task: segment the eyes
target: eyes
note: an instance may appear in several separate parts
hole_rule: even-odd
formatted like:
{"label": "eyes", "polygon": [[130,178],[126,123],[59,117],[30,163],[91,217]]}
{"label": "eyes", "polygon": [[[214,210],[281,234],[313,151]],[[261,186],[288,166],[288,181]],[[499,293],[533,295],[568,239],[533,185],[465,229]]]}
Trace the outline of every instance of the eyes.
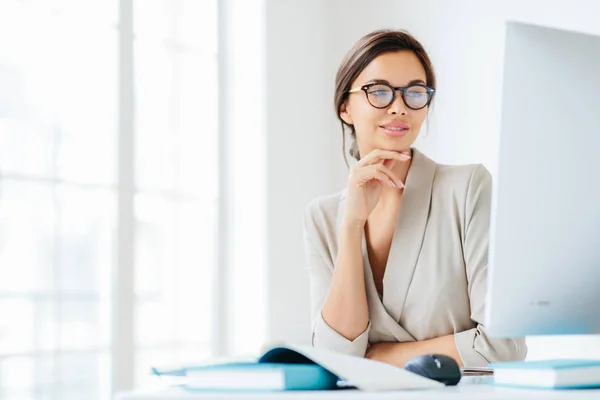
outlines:
{"label": "eyes", "polygon": [[372,90],[368,91],[369,96],[370,95],[377,96],[390,96],[392,91],[380,89],[378,90]]}
{"label": "eyes", "polygon": [[406,87],[395,88],[386,84],[370,84],[363,87],[369,101],[375,108],[384,108],[390,105],[394,100],[397,90],[400,90],[405,103],[409,108],[416,110],[423,108],[429,103],[435,90],[424,85],[413,85]]}

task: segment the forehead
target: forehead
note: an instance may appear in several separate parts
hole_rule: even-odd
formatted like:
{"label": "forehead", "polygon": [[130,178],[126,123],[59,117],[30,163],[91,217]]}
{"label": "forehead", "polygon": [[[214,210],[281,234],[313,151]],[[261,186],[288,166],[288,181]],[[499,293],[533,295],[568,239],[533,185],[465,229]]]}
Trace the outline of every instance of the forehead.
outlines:
{"label": "forehead", "polygon": [[413,80],[421,79],[426,83],[426,77],[425,70],[417,57],[412,51],[404,50],[380,55],[373,60],[367,66],[359,75],[354,83],[360,85],[376,79],[386,80],[395,86],[402,86]]}

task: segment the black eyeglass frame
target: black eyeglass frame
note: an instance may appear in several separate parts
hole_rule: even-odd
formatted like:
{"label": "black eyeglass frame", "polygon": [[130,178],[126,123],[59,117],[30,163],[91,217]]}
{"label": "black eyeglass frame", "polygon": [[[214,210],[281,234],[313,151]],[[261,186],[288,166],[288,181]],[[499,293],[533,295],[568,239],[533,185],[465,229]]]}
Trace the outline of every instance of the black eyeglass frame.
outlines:
{"label": "black eyeglass frame", "polygon": [[[396,92],[401,91],[404,104],[411,110],[420,110],[428,106],[431,102],[436,90],[423,84],[414,84],[404,87],[394,87],[386,83],[380,83],[376,82],[363,85],[363,86],[354,88],[349,90],[348,93],[354,93],[362,90],[365,94],[367,100],[372,107],[379,109],[383,109],[389,107],[395,101],[396,97]],[[391,89],[392,93],[392,97],[390,101],[387,105],[383,106],[376,106],[372,104],[369,98],[368,91],[372,86],[385,86]],[[424,106],[417,108],[411,107],[406,101],[405,95],[407,90],[413,87],[421,87],[426,89],[429,96],[428,100]]]}

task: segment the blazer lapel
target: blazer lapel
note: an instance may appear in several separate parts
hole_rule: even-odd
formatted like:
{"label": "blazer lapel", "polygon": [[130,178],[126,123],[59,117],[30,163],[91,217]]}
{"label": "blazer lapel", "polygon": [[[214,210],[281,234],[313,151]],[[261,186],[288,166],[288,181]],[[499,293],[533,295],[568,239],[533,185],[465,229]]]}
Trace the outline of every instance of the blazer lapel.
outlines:
{"label": "blazer lapel", "polygon": [[371,327],[372,332],[377,331],[387,336],[393,337],[400,342],[414,341],[416,339],[401,326],[388,311],[382,302],[377,291],[369,261],[366,240],[366,235],[363,235],[362,246],[364,269],[364,276],[367,298],[372,326]]}
{"label": "blazer lapel", "polygon": [[436,163],[417,150],[413,149],[412,163],[408,173],[404,191],[390,250],[383,280],[383,304],[388,313],[396,322],[400,321],[406,298],[417,263],[423,241],[429,214],[432,189],[436,168]]}
{"label": "blazer lapel", "polygon": [[[371,330],[372,334],[376,331],[387,336],[395,338],[399,342],[413,341],[416,339],[399,325],[386,310],[378,294],[374,281],[372,271],[368,257],[366,239],[366,235],[363,234],[361,246],[362,248],[364,272],[364,278],[371,323],[372,323]],[[345,215],[347,202],[346,201],[347,191],[343,190],[341,196],[337,216],[337,232],[340,232]]]}

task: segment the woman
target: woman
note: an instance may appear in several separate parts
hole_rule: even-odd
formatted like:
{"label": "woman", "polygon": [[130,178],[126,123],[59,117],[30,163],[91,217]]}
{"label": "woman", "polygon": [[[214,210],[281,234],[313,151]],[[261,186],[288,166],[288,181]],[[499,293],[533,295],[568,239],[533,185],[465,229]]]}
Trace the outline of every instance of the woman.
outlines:
{"label": "woman", "polygon": [[450,355],[462,366],[483,366],[490,362],[523,359],[526,353],[525,339],[501,339],[489,337],[483,325],[486,290],[486,276],[491,190],[491,175],[482,165],[447,166],[436,163],[412,147],[427,114],[436,88],[435,76],[429,57],[419,42],[405,31],[384,31],[372,32],[361,39],[344,58],[336,76],[335,105],[344,135],[348,129],[352,142],[350,153],[357,161],[350,169],[348,186],[343,192],[314,200],[307,208],[305,224],[305,244],[311,289],[312,333],[314,346],[403,366],[406,361],[419,355],[435,353]]}

